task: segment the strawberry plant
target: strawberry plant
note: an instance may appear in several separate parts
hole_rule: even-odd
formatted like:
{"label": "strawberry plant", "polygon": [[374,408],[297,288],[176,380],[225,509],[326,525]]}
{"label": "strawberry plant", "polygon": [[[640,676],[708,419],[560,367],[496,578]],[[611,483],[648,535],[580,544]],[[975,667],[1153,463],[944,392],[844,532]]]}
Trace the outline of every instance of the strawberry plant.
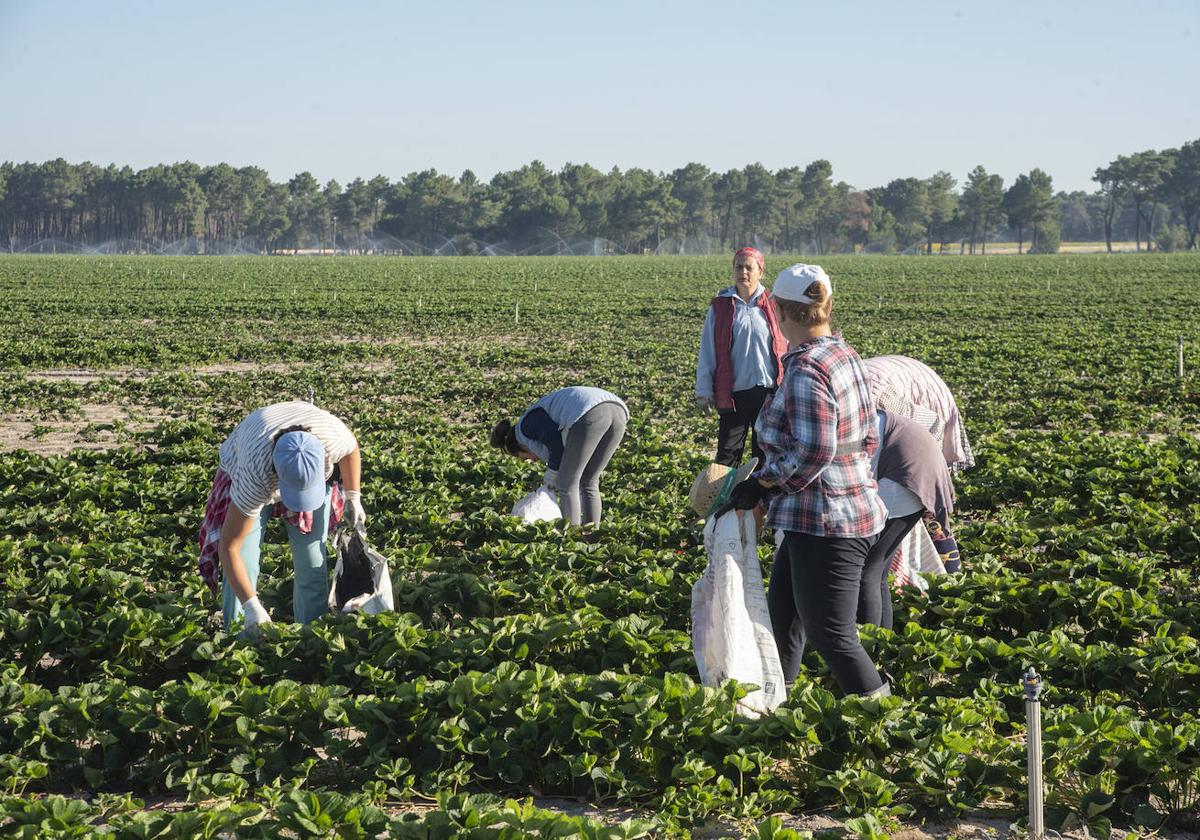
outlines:
{"label": "strawberry plant", "polygon": [[[1024,806],[1024,708],[1016,677],[1027,663],[1043,673],[1046,799],[1052,820],[1135,830],[1195,826],[1200,798],[1200,585],[1200,391],[1193,369],[1199,257],[1190,254],[976,259],[830,258],[840,328],[864,356],[899,352],[929,362],[955,390],[979,463],[957,479],[957,526],[965,571],[897,594],[895,631],[862,628],[864,646],[895,679],[896,697],[869,701],[839,697],[821,659],[809,654],[788,702],[760,721],[733,715],[746,686],[699,687],[688,633],[690,589],[707,562],[686,489],[713,452],[715,425],[689,408],[699,327],[712,292],[728,282],[723,258],[498,259],[494,260],[0,257],[0,424],[33,430],[0,452],[0,833],[22,837],[364,836],[443,837],[531,834],[634,838],[724,818],[749,836],[793,837],[771,813],[830,810],[859,836],[881,836],[907,817],[998,809],[1015,819]],[[273,522],[262,557],[259,595],[277,620],[254,645],[226,635],[195,567],[195,536],[223,437],[249,409],[314,389],[317,402],[347,418],[362,443],[371,540],[391,561],[396,613],[325,617],[306,626],[291,624],[291,558]],[[605,521],[590,529],[519,524],[506,513],[538,478],[531,467],[488,448],[489,425],[552,389],[579,382],[617,391],[632,408],[628,433],[604,477]],[[600,808],[636,808],[646,819],[601,821],[542,809],[530,796],[574,797]],[[1175,377],[1175,345],[1184,337],[1185,377]],[[145,805],[164,795],[184,803],[177,811]],[[403,813],[396,802],[437,803]]]}

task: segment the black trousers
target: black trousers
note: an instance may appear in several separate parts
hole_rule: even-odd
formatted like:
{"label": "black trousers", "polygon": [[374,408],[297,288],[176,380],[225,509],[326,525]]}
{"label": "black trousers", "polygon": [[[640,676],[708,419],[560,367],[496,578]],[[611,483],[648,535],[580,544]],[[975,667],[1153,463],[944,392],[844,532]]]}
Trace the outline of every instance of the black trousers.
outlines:
{"label": "black trousers", "polygon": [[773,394],[775,389],[762,386],[756,386],[749,389],[732,392],[735,406],[733,410],[720,412],[717,448],[715,463],[735,467],[741,464],[748,430],[751,437],[751,455],[759,459],[760,468],[764,460],[763,454],[758,445],[757,437],[753,432],[753,426],[764,403]]}
{"label": "black trousers", "polygon": [[863,579],[858,601],[857,620],[858,624],[870,624],[889,629],[893,628],[893,606],[887,576],[891,558],[909,532],[923,517],[923,510],[901,517],[888,519],[885,528],[869,552],[863,569]]}
{"label": "black trousers", "polygon": [[781,544],[775,551],[767,595],[769,614],[785,683],[790,688],[799,673],[806,642],[803,625],[795,606],[790,562],[786,547]]}
{"label": "black trousers", "polygon": [[786,683],[793,683],[799,670],[805,640],[811,643],[822,656],[844,694],[864,694],[878,689],[884,682],[859,640],[856,621],[858,600],[865,560],[877,537],[861,538],[818,537],[788,531],[777,554],[768,589],[768,609]]}

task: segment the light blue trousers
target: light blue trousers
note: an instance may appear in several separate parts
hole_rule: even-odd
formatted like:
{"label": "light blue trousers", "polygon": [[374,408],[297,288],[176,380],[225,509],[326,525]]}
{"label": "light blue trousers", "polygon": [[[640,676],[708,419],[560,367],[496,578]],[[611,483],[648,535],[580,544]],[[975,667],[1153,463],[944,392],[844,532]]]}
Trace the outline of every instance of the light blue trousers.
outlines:
{"label": "light blue trousers", "polygon": [[[313,529],[305,535],[295,526],[285,522],[294,568],[293,608],[295,621],[306,624],[327,612],[328,586],[328,568],[325,542],[328,535],[328,526],[330,497],[328,492],[321,508],[313,512]],[[274,505],[266,505],[242,544],[241,557],[252,586],[256,587],[260,568],[260,557],[265,529]],[[223,581],[223,618],[226,631],[243,614],[241,605],[225,577]]]}

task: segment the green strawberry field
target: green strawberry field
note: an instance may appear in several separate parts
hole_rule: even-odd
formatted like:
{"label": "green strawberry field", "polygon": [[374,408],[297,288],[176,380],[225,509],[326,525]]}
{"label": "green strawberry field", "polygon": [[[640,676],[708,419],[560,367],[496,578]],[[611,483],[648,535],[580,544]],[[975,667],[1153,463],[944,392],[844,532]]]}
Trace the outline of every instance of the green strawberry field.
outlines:
{"label": "green strawberry field", "polygon": [[[964,572],[897,597],[896,632],[863,627],[866,649],[896,679],[893,698],[845,698],[813,653],[785,705],[759,721],[733,715],[743,685],[699,686],[689,635],[690,590],[707,561],[686,491],[715,448],[716,420],[696,414],[692,397],[699,333],[710,297],[729,282],[724,258],[0,258],[0,835],[26,838],[684,836],[887,837],[915,824],[984,815],[1021,825],[1027,808],[1022,670],[1031,664],[1046,678],[1042,717],[1047,825],[1097,836],[1196,836],[1200,799],[1200,255],[828,258],[838,326],[863,356],[900,353],[928,362],[954,389],[979,463],[956,480]],[[276,621],[256,644],[229,637],[196,568],[196,536],[223,438],[250,409],[309,393],[319,405],[344,418],[361,441],[369,538],[390,561],[397,612],[291,624],[291,564],[281,525],[269,530],[258,593]],[[490,425],[565,384],[599,385],[623,396],[631,411],[628,433],[602,481],[606,518],[597,528],[519,524],[507,511],[541,479],[539,468],[488,448]],[[813,830],[804,818],[834,817],[839,827]],[[770,257],[767,278],[791,261]]]}

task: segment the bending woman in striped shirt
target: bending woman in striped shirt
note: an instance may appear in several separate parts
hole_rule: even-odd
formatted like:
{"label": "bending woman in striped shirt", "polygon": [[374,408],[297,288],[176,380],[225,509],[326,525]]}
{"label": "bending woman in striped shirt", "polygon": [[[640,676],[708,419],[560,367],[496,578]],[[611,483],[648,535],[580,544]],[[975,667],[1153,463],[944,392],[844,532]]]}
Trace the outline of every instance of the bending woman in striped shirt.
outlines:
{"label": "bending woman in striped shirt", "polygon": [[[307,624],[327,611],[328,573],[325,539],[344,511],[350,526],[365,528],[366,516],[361,503],[361,458],[357,440],[343,421],[307,402],[297,401],[271,405],[254,411],[239,424],[219,448],[219,465],[200,534],[201,574],[215,592],[218,561],[223,577],[223,616],[226,629],[244,612],[247,631],[272,620],[256,595],[264,527],[272,516],[284,517],[295,573],[293,604],[295,621]],[[341,489],[327,485],[335,464],[340,468]]]}
{"label": "bending woman in striped shirt", "polygon": [[799,264],[780,272],[772,289],[779,309],[779,324],[793,349],[784,358],[784,381],[758,417],[756,428],[766,459],[765,466],[734,488],[730,501],[739,509],[755,509],[764,498],[770,498],[766,524],[785,533],[770,580],[768,604],[785,679],[789,685],[798,675],[804,636],[815,646],[845,694],[890,694],[890,690],[859,641],[856,618],[864,564],[885,523],[887,512],[877,493],[868,460],[878,443],[878,428],[862,363],[856,351],[831,330],[832,290],[827,274],[818,266]]}

